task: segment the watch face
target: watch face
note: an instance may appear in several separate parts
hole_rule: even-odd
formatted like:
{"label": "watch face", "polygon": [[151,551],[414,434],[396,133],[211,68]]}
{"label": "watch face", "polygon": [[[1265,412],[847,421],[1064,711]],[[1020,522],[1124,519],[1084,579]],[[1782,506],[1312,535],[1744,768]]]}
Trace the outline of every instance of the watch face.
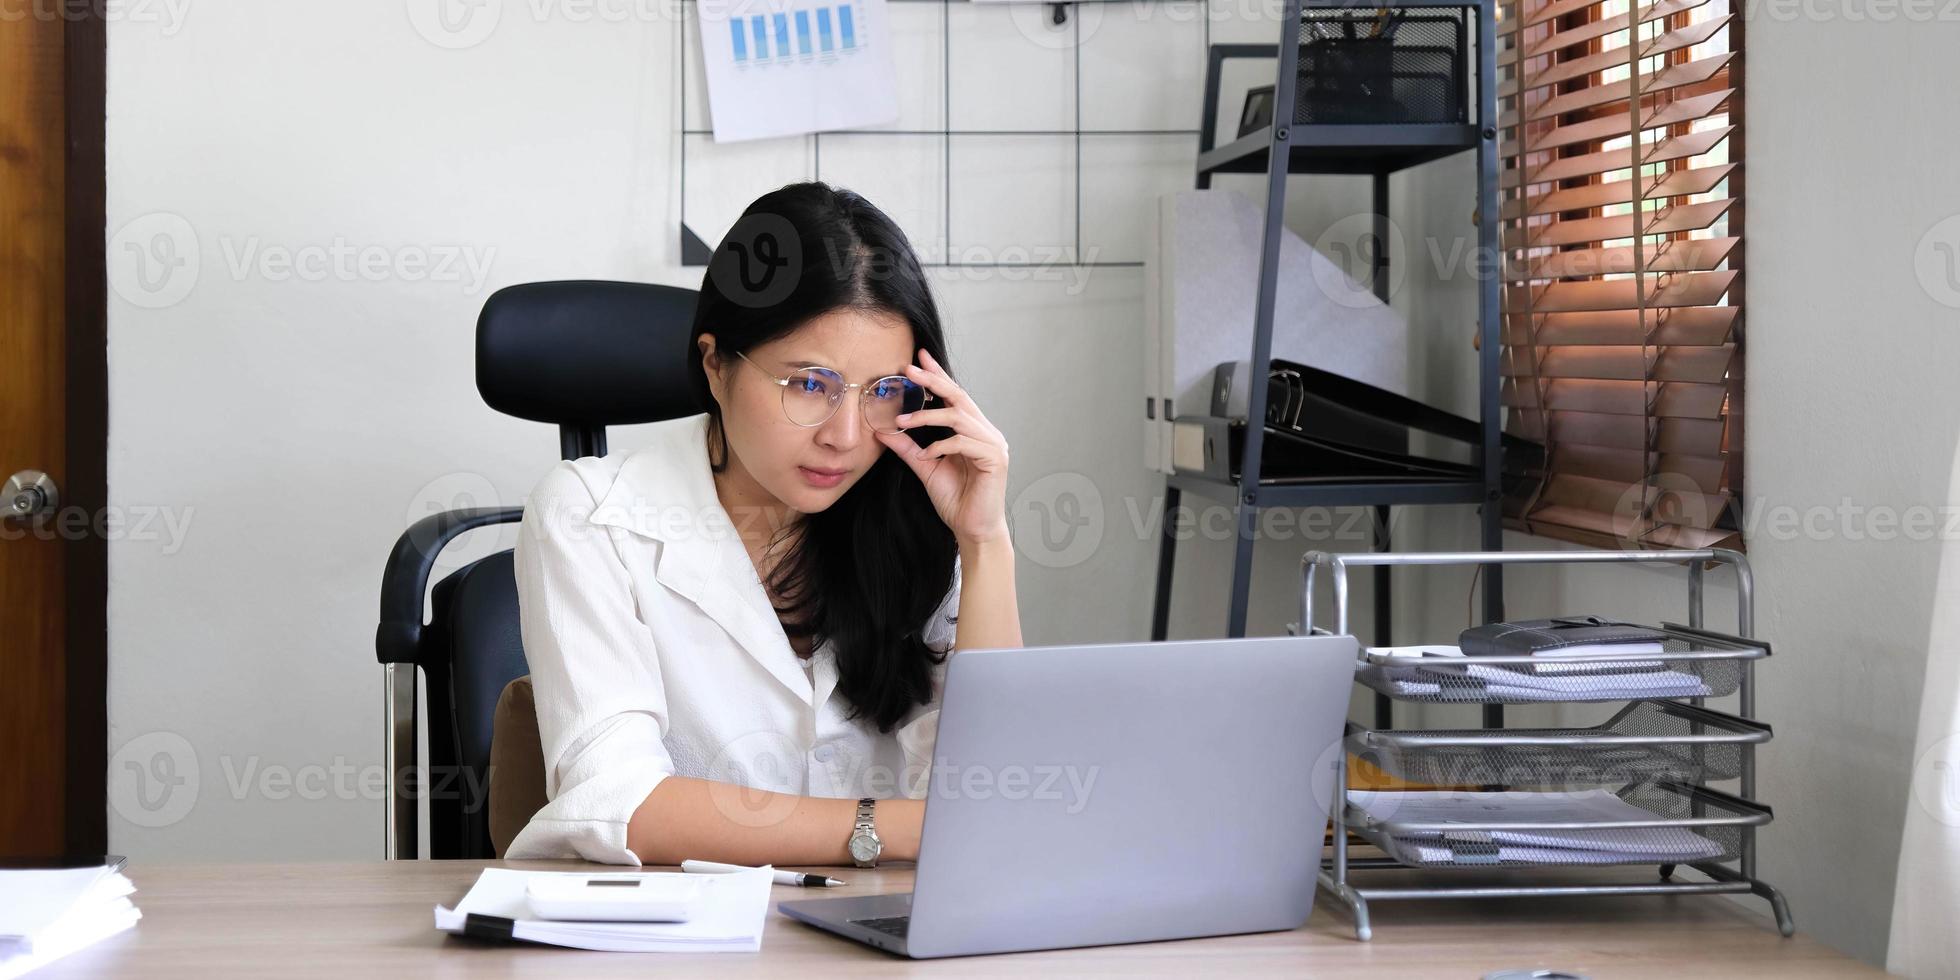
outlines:
{"label": "watch face", "polygon": [[867,861],[876,857],[879,851],[878,845],[874,838],[867,835],[858,835],[850,839],[849,849],[854,859]]}

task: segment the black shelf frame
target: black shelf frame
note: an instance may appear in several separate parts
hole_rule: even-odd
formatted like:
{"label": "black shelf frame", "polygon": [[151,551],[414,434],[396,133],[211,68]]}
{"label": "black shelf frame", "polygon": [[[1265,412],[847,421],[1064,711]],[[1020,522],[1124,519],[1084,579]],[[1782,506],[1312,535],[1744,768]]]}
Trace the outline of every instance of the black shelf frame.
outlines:
{"label": "black shelf frame", "polygon": [[[1465,151],[1477,153],[1477,237],[1481,254],[1499,254],[1495,0],[1392,0],[1391,7],[1469,10],[1473,22],[1475,121],[1471,124],[1321,124],[1281,122],[1280,114],[1292,119],[1299,55],[1298,34],[1304,10],[1353,8],[1346,0],[1285,0],[1278,44],[1218,44],[1209,48],[1195,187],[1207,190],[1216,174],[1265,174],[1266,202],[1251,358],[1251,378],[1264,378],[1270,369],[1286,182],[1292,174],[1372,175],[1373,232],[1378,242],[1387,243],[1390,174]],[[1184,492],[1231,502],[1235,510],[1236,544],[1227,636],[1244,636],[1258,511],[1267,507],[1372,506],[1376,550],[1389,551],[1391,506],[1473,504],[1480,507],[1480,550],[1502,551],[1502,442],[1500,280],[1493,272],[1479,281],[1479,443],[1476,454],[1479,480],[1315,482],[1282,482],[1262,477],[1264,426],[1247,424],[1240,479],[1231,483],[1184,472],[1167,477],[1152,627],[1152,640],[1166,639],[1176,544],[1174,517]],[[1219,146],[1217,137],[1218,101],[1223,62],[1251,58],[1275,60],[1275,123]],[[1375,643],[1392,643],[1392,583],[1388,566],[1377,566],[1374,581]],[[1504,619],[1502,565],[1482,567],[1484,622]],[[1388,302],[1387,248],[1379,247],[1371,273],[1374,293]],[[1267,385],[1251,385],[1247,418],[1265,418]],[[1377,728],[1392,728],[1392,700],[1377,695]],[[1482,716],[1486,727],[1503,727],[1502,706],[1486,705]]]}
{"label": "black shelf frame", "polygon": [[[1300,174],[1386,174],[1475,148],[1478,143],[1475,126],[1444,124],[1362,125],[1344,124],[1302,124],[1293,126],[1288,142],[1289,172]],[[1275,141],[1270,126],[1200,154],[1197,167],[1201,176],[1218,173],[1265,174]]]}
{"label": "black shelf frame", "polygon": [[[1478,504],[1483,501],[1483,484],[1479,481],[1445,480],[1423,481],[1341,481],[1281,482],[1266,480],[1260,484],[1259,494],[1261,507],[1314,507]],[[1197,473],[1182,472],[1169,475],[1166,482],[1173,490],[1186,491],[1222,502],[1231,502],[1244,492],[1242,484],[1223,481]]]}

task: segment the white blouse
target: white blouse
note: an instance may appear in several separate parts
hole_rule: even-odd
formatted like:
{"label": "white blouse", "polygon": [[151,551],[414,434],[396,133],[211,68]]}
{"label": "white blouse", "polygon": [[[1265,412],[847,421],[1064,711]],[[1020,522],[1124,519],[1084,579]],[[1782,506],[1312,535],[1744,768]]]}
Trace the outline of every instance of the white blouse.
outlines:
{"label": "white blouse", "polygon": [[[514,556],[522,639],[534,686],[549,801],[513,840],[506,858],[576,858],[637,866],[638,858],[627,846],[627,822],[653,788],[671,773],[796,795],[847,798],[924,797],[946,664],[933,668],[931,701],[915,707],[891,733],[880,734],[869,719],[847,719],[848,703],[836,692],[835,651],[828,640],[801,666],[753,564],[714,488],[705,441],[707,414],[650,425],[651,442],[632,453],[559,462],[527,499]],[[960,583],[957,561],[952,588],[922,631],[929,648],[953,649]],[[753,795],[729,794],[730,817],[765,822],[772,818]]]}

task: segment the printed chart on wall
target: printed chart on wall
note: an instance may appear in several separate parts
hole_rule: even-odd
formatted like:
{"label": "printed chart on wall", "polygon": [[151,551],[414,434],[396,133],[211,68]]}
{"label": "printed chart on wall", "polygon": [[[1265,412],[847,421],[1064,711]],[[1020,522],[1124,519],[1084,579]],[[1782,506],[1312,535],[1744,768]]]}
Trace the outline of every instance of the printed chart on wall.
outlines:
{"label": "printed chart on wall", "polygon": [[891,123],[898,119],[895,64],[889,38],[885,0],[700,0],[699,6],[712,128],[716,142],[747,140]]}

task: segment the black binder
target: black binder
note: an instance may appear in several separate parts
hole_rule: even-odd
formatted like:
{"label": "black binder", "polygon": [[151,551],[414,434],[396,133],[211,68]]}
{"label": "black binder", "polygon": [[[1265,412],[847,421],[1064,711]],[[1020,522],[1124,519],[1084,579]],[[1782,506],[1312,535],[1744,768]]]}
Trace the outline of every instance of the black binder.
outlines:
{"label": "black binder", "polygon": [[[1350,378],[1280,358],[1272,358],[1268,378],[1262,482],[1283,484],[1351,481],[1424,483],[1474,481],[1482,478],[1477,462],[1481,432],[1475,421]],[[1246,404],[1242,379],[1247,362],[1223,362],[1214,369],[1210,414],[1173,418],[1173,468],[1235,483],[1241,476]],[[1408,449],[1414,432],[1427,433],[1460,444],[1462,460],[1412,454]],[[1506,435],[1504,451],[1534,456],[1541,452],[1537,444]]]}

